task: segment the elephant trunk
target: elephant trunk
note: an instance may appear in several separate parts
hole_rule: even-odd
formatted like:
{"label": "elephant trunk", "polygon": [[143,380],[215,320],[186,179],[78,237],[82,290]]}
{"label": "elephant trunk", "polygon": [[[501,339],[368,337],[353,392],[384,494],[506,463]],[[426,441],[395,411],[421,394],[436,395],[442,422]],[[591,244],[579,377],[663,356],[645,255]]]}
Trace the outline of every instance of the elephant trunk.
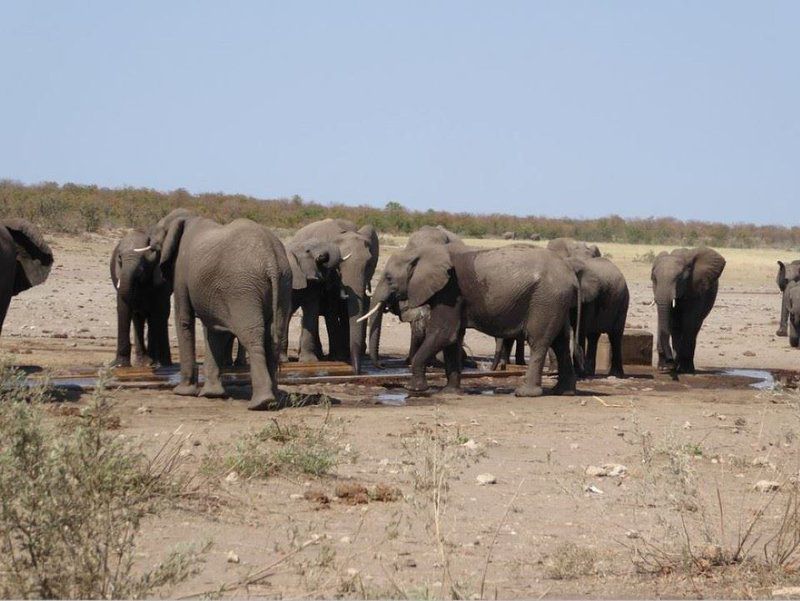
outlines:
{"label": "elephant trunk", "polygon": [[355,374],[360,374],[361,359],[364,352],[367,323],[358,320],[366,311],[367,304],[365,291],[361,290],[359,295],[354,293],[349,295],[347,301],[347,307],[349,331],[349,348],[351,361]]}
{"label": "elephant trunk", "polygon": [[376,287],[372,297],[370,308],[370,312],[375,311],[369,320],[369,355],[373,365],[378,366],[379,362],[379,347],[381,334],[383,313],[389,296],[389,289],[384,280],[382,278]]}
{"label": "elephant trunk", "polygon": [[119,298],[129,305],[131,304],[132,299],[135,288],[136,271],[135,266],[127,265],[123,262],[122,268],[118,274],[117,287]]}
{"label": "elephant trunk", "polygon": [[665,362],[673,362],[673,356],[670,339],[671,333],[670,329],[671,313],[672,309],[671,305],[672,301],[657,301],[658,329],[658,350],[660,359]]}

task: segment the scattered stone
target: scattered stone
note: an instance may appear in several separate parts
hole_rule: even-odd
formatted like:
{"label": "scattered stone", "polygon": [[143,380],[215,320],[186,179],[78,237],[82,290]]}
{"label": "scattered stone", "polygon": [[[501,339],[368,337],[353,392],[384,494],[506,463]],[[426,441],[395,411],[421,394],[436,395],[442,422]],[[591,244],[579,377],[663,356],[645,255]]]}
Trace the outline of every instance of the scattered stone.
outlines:
{"label": "scattered stone", "polygon": [[627,474],[627,470],[626,466],[619,464],[607,464],[603,466],[607,471],[607,475],[610,477],[621,477]]}
{"label": "scattered stone", "polygon": [[639,531],[635,530],[630,530],[626,531],[625,536],[630,539],[639,539],[641,535],[640,535]]}
{"label": "scattered stone", "polygon": [[683,425],[683,429],[687,430],[691,429],[692,425],[691,424],[689,421],[686,421]]}
{"label": "scattered stone", "polygon": [[743,355],[749,357],[755,357],[756,355],[757,354],[752,351],[748,350],[744,352]]}
{"label": "scattered stone", "polygon": [[418,565],[417,564],[414,558],[409,557],[405,559],[404,564],[405,567],[414,568]]}
{"label": "scattered stone", "polygon": [[590,485],[585,487],[584,491],[593,494],[605,494],[602,490],[598,488],[593,485]]}
{"label": "scattered stone", "polygon": [[152,413],[152,409],[149,407],[144,405],[137,408],[136,413],[139,414],[148,414]]}
{"label": "scattered stone", "polygon": [[479,474],[476,479],[479,485],[483,485],[494,484],[497,482],[496,478],[493,474],[489,473]]}
{"label": "scattered stone", "polygon": [[294,493],[290,494],[290,499],[293,500],[299,500],[304,498],[304,494],[298,493]]}
{"label": "scattered stone", "polygon": [[340,542],[344,544],[349,544],[352,542],[350,537],[348,536],[344,536],[340,538]]}
{"label": "scattered stone", "polygon": [[585,471],[586,475],[594,477],[604,477],[608,475],[606,470],[602,467],[589,465]]}
{"label": "scattered stone", "polygon": [[239,557],[234,551],[230,550],[227,555],[227,562],[230,563],[236,563],[236,564],[240,563],[240,559]]}
{"label": "scattered stone", "polygon": [[757,457],[752,460],[752,465],[758,467],[768,467],[773,470],[777,467],[766,457]]}
{"label": "scattered stone", "polygon": [[466,448],[470,450],[476,450],[479,446],[477,442],[473,439],[469,439],[464,443],[461,446]]}
{"label": "scattered stone", "polygon": [[780,489],[780,483],[776,481],[760,480],[754,485],[754,489],[759,492],[772,492],[776,491]]}
{"label": "scattered stone", "polygon": [[238,478],[238,473],[234,471],[232,471],[226,476],[225,481],[228,482],[234,482],[238,481],[239,477]]}

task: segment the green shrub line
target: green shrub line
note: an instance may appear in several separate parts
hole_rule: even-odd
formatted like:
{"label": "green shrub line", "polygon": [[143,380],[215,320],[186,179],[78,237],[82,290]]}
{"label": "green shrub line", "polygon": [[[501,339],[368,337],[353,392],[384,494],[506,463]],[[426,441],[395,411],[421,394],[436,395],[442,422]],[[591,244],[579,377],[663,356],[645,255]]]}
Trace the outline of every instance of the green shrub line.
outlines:
{"label": "green shrub line", "polygon": [[[23,217],[43,227],[46,231],[74,233],[121,227],[147,227],[175,207],[184,207],[224,223],[240,217],[248,218],[272,228],[294,230],[308,223],[328,217],[349,219],[360,226],[369,223],[385,234],[407,234],[425,225],[441,225],[465,237],[501,237],[504,232],[515,232],[522,240],[535,234],[545,239],[568,237],[597,242],[679,245],[706,244],[719,247],[749,248],[762,247],[796,249],[800,247],[800,227],[786,227],[774,225],[730,224],[680,220],[668,217],[639,219],[625,219],[616,215],[593,219],[552,218],[532,215],[524,217],[500,214],[481,215],[432,210],[416,211],[407,209],[397,202],[390,202],[383,208],[337,204],[328,205],[307,201],[296,195],[291,198],[261,199],[239,194],[208,193],[192,194],[183,189],[166,192],[145,188],[113,188],[67,183],[62,185],[51,182],[29,185],[9,180],[0,180],[0,217]],[[537,202],[531,201],[531,210],[535,211]]]}

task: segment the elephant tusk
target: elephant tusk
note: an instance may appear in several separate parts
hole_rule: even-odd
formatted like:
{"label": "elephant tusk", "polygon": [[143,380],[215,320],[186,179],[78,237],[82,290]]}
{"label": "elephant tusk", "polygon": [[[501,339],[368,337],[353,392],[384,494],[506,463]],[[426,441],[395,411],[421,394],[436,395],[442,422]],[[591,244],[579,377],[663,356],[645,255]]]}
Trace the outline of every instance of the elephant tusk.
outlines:
{"label": "elephant tusk", "polygon": [[152,246],[150,245],[148,245],[148,246],[140,248],[134,248],[133,251],[138,253],[142,253],[148,251],[148,250],[152,250]]}
{"label": "elephant tusk", "polygon": [[381,305],[382,304],[378,303],[366,314],[363,316],[357,319],[356,322],[359,323],[363,321],[368,319],[370,317],[380,309]]}
{"label": "elephant tusk", "polygon": [[672,301],[672,309],[675,309],[676,305],[676,301],[674,298]]}
{"label": "elephant tusk", "polygon": [[353,253],[348,253],[348,254],[343,257],[342,256],[341,262],[343,262],[350,258],[352,254]]}
{"label": "elephant tusk", "polygon": [[118,291],[120,287],[120,282],[118,279],[115,283],[115,287]]}
{"label": "elephant tusk", "polygon": [[366,288],[365,293],[366,296],[371,298],[373,294],[373,292],[371,290],[367,289]]}
{"label": "elephant tusk", "polygon": [[651,306],[655,306],[656,302],[655,300],[654,300],[650,302],[648,306],[653,307]]}
{"label": "elephant tusk", "polygon": [[349,299],[348,298],[348,295],[346,291],[343,289],[341,289],[340,292],[340,299],[345,300]]}

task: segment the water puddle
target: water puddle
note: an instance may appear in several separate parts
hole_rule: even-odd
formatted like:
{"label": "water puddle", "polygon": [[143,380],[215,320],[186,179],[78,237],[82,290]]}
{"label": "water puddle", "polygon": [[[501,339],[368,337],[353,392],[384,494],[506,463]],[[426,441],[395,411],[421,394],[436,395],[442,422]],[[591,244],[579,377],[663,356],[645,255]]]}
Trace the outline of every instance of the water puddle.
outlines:
{"label": "water puddle", "polygon": [[776,382],[772,373],[766,370],[750,369],[730,369],[722,371],[722,375],[744,377],[758,380],[749,386],[758,390],[771,390],[776,387]]}
{"label": "water puddle", "polygon": [[407,391],[400,389],[388,389],[386,392],[376,395],[375,399],[376,403],[391,406],[404,406],[408,398],[409,394]]}

